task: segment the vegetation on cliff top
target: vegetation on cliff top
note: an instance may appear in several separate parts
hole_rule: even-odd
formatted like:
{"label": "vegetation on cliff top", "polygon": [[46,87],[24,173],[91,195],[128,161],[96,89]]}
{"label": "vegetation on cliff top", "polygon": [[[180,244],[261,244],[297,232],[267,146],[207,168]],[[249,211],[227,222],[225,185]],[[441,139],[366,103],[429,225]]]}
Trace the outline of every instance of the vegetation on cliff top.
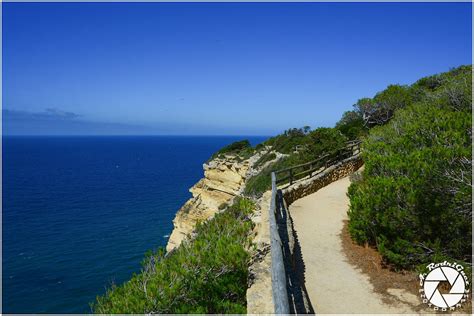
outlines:
{"label": "vegetation on cliff top", "polygon": [[311,131],[308,126],[303,128],[295,128],[287,130],[282,134],[271,138],[263,143],[266,146],[270,146],[274,150],[287,155],[283,158],[271,164],[265,168],[258,174],[254,176],[247,181],[244,193],[248,196],[258,197],[271,188],[271,180],[270,176],[272,171],[282,169],[317,159],[321,155],[336,148],[340,148],[347,142],[348,138],[339,130],[335,128],[328,128],[322,127]]}
{"label": "vegetation on cliff top", "polygon": [[222,158],[226,155],[231,155],[239,157],[241,159],[248,159],[254,152],[255,151],[248,140],[240,140],[242,141],[237,141],[230,144],[222,148],[216,152],[211,156],[210,160],[217,158]]}
{"label": "vegetation on cliff top", "polygon": [[141,272],[133,276],[131,280],[119,286],[113,286],[107,290],[105,295],[97,297],[97,301],[91,305],[93,312],[102,314],[117,313],[133,313],[137,314],[160,313],[246,313],[246,291],[247,287],[249,255],[247,250],[251,245],[250,233],[253,225],[249,217],[255,206],[249,199],[237,199],[234,204],[208,221],[197,225],[194,238],[183,242],[181,246],[166,256],[164,250],[160,250],[154,253],[150,253],[144,261]]}
{"label": "vegetation on cliff top", "polygon": [[266,164],[268,162],[276,159],[277,157],[278,156],[274,153],[276,152],[269,152],[263,155],[255,162],[254,167],[259,167]]}

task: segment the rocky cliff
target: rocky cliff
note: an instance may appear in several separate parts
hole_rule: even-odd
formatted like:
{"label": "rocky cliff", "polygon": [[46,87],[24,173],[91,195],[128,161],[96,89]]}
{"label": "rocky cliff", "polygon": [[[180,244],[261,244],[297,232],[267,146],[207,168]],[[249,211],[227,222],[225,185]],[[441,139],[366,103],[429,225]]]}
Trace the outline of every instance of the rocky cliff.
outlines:
{"label": "rocky cliff", "polygon": [[261,150],[246,160],[236,155],[223,155],[214,159],[203,165],[204,173],[204,177],[193,186],[190,190],[193,196],[181,208],[177,213],[173,221],[174,227],[166,248],[168,252],[179,246],[186,236],[191,235],[197,222],[201,221],[205,221],[211,218],[219,211],[226,207],[232,200],[236,196],[242,193],[245,186],[245,182],[248,177],[258,171],[254,166],[260,157],[267,152],[265,150]]}

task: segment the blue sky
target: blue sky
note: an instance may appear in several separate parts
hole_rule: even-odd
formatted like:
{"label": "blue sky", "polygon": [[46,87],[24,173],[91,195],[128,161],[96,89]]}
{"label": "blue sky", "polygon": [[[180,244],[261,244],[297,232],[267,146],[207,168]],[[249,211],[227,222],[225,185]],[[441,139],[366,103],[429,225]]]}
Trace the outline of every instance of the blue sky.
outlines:
{"label": "blue sky", "polygon": [[160,3],[3,3],[3,121],[5,134],[106,134],[273,135],[289,127],[312,126],[332,126],[359,98],[372,96],[392,83],[409,84],[424,76],[448,70],[453,67],[471,63],[471,3],[419,3],[224,3],[218,4]]}

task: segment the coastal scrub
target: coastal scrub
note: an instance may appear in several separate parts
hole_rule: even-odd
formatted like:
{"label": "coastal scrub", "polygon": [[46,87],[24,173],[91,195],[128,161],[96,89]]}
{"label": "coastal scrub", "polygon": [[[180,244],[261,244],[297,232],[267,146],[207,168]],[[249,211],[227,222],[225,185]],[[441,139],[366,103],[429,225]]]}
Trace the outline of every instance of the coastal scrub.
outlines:
{"label": "coastal scrub", "polygon": [[98,314],[121,313],[224,313],[246,313],[246,296],[248,273],[248,264],[250,256],[247,250],[252,244],[250,235],[253,225],[249,217],[255,207],[251,200],[239,198],[230,207],[218,214],[212,219],[196,226],[194,237],[183,242],[178,248],[167,255],[163,250],[148,254],[144,261],[141,272],[133,276],[131,280],[119,286],[111,286],[103,296],[98,296],[96,302],[91,304],[93,312]]}
{"label": "coastal scrub", "polygon": [[413,268],[418,265],[452,259],[458,262],[471,262],[472,210],[472,168],[471,67],[460,67],[449,72],[421,79],[410,88],[414,102],[396,110],[392,119],[387,124],[373,128],[363,143],[362,150],[365,168],[361,178],[353,183],[349,190],[351,205],[349,213],[349,230],[353,239],[361,244],[367,243],[375,246],[388,262],[402,268]]}

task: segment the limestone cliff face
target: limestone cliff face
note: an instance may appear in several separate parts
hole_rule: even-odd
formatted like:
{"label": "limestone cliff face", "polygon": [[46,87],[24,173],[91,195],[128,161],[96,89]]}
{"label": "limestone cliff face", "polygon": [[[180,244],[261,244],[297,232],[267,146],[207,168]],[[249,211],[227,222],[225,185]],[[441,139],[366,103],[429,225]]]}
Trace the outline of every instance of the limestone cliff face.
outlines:
{"label": "limestone cliff face", "polygon": [[197,222],[207,220],[211,218],[221,209],[230,203],[234,197],[242,193],[245,186],[245,181],[251,172],[253,172],[253,165],[266,151],[261,151],[245,160],[240,160],[239,157],[227,155],[222,158],[216,158],[203,165],[204,173],[204,177],[193,186],[190,190],[193,197],[187,201],[177,213],[173,221],[174,227],[166,248],[168,252],[180,245],[187,235],[192,233]]}

